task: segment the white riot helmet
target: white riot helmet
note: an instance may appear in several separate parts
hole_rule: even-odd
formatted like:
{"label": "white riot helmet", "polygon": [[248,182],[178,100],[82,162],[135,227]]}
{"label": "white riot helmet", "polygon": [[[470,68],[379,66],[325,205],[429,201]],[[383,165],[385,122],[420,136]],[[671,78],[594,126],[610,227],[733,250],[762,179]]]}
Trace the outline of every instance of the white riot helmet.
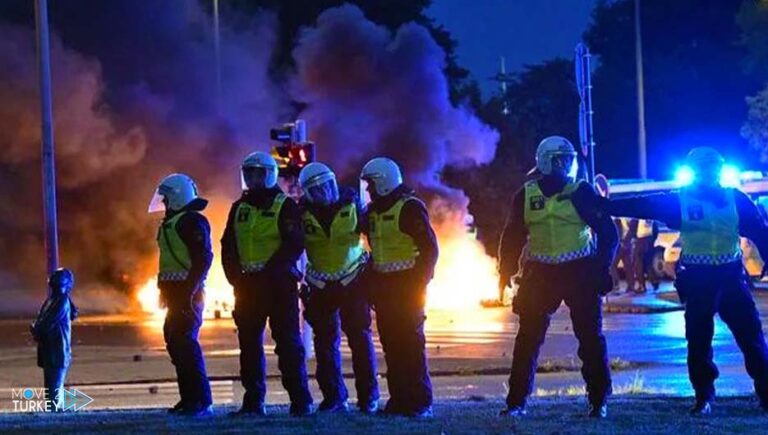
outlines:
{"label": "white riot helmet", "polygon": [[[258,151],[250,154],[243,160],[241,171],[241,180],[243,191],[252,188],[272,188],[277,184],[278,172],[278,166],[276,161],[272,155],[266,152]],[[254,176],[256,177],[258,186],[249,186],[249,180]],[[260,168],[266,172],[262,174],[258,174]]]}
{"label": "white riot helmet", "polygon": [[174,212],[182,209],[193,200],[198,198],[198,190],[194,181],[187,175],[178,173],[174,173],[164,178],[159,184],[149,205],[148,212],[150,213],[166,211],[166,207]]}
{"label": "white riot helmet", "polygon": [[721,173],[725,161],[722,155],[716,149],[709,147],[696,147],[690,151],[686,158],[686,164],[693,170],[694,176],[694,182],[702,184],[716,185],[720,183]]}
{"label": "white riot helmet", "polygon": [[338,186],[335,175],[327,165],[317,162],[312,162],[303,168],[299,175],[299,182],[306,198],[312,203],[320,205],[329,205],[335,203],[339,198],[339,193]]}
{"label": "white riot helmet", "polygon": [[360,177],[361,181],[365,183],[372,183],[376,194],[379,196],[384,196],[390,193],[403,184],[403,178],[400,169],[397,164],[391,159],[383,157],[377,157],[366,163],[362,170]]}
{"label": "white riot helmet", "polygon": [[572,143],[564,137],[558,136],[550,136],[541,141],[537,148],[536,157],[536,168],[542,175],[551,175],[561,170],[567,178],[575,178],[578,170],[578,164],[576,160],[577,153]]}

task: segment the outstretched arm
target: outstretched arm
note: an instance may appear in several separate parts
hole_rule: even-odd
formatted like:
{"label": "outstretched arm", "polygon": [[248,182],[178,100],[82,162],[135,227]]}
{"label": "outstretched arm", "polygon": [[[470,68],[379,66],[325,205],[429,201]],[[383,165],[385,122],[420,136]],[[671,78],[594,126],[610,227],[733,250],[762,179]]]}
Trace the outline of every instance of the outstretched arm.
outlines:
{"label": "outstretched arm", "polygon": [[599,204],[600,197],[591,185],[587,183],[581,183],[573,195],[572,202],[578,214],[592,229],[597,239],[597,251],[596,256],[598,265],[608,271],[614,260],[619,242],[619,238],[616,226],[610,216]]}
{"label": "outstretched arm", "polygon": [[610,200],[602,198],[598,200],[602,208],[608,215],[620,217],[632,217],[640,219],[644,219],[655,220],[663,222],[670,228],[679,229],[681,224],[680,207],[679,197],[677,193],[663,193],[661,194],[655,194]]}

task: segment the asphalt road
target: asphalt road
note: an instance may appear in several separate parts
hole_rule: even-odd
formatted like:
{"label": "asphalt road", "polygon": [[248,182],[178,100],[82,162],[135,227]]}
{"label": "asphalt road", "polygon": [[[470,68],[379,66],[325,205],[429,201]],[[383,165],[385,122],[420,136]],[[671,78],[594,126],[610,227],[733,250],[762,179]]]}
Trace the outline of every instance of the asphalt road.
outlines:
{"label": "asphalt road", "polygon": [[[108,407],[164,406],[174,403],[177,397],[173,380],[174,371],[165,352],[159,320],[133,316],[110,316],[79,318],[74,327],[74,361],[67,383],[76,386],[96,399],[91,406]],[[470,309],[462,312],[429,312],[427,323],[428,349],[437,398],[498,397],[505,395],[505,372],[509,364],[518,321],[509,308]],[[686,352],[682,311],[654,314],[606,314],[604,321],[610,356],[632,364],[631,368],[614,373],[614,385],[619,392],[645,392],[690,396],[685,364]],[[28,335],[26,321],[2,320],[0,326],[4,332],[0,338],[0,410],[10,410],[11,389],[41,385],[41,372],[35,365],[35,347]],[[243,393],[236,378],[239,371],[237,338],[231,318],[207,321],[200,335],[210,374],[215,379],[213,389],[216,403],[237,403]],[[751,393],[753,385],[743,369],[743,359],[727,327],[717,320],[714,344],[715,359],[721,370],[717,393],[727,395]],[[554,317],[541,353],[540,362],[578,368],[578,361],[567,308],[561,307]],[[583,385],[577,370],[538,374],[536,394],[544,396],[554,394],[581,394]],[[270,355],[270,403],[281,403],[288,400],[278,383],[275,357]],[[765,324],[768,313],[768,295],[758,294],[756,299]],[[350,372],[346,344],[342,342],[346,371]],[[315,363],[310,359],[311,372]],[[386,368],[380,360],[382,372]]]}

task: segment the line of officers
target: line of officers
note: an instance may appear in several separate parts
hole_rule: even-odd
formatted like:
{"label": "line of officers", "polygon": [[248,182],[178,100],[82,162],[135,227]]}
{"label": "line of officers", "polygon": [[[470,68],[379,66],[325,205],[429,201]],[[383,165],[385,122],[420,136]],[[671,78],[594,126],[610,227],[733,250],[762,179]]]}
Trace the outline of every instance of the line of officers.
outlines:
{"label": "line of officers", "polygon": [[[304,417],[315,412],[308,384],[304,347],[301,339],[299,297],[304,304],[304,317],[314,331],[316,378],[324,398],[316,410],[323,412],[346,412],[349,408],[339,349],[342,331],[346,334],[351,352],[358,407],[361,412],[420,417],[432,416],[432,389],[427,363],[424,332],[426,289],[437,261],[438,247],[425,204],[404,183],[398,164],[387,158],[374,158],[364,166],[360,178],[371,202],[364,207],[356,190],[339,188],[334,172],[318,161],[303,167],[298,179],[304,193],[297,204],[278,187],[278,165],[269,153],[255,152],[243,159],[242,168],[243,195],[232,204],[221,242],[221,258],[225,275],[234,289],[235,303],[233,314],[240,346],[240,376],[245,391],[240,410],[230,413],[235,416],[266,415],[266,361],[263,334],[268,320],[275,347],[282,384],[290,397],[290,415]],[[203,355],[198,339],[202,319],[205,278],[213,260],[209,223],[202,213],[208,202],[199,197],[195,182],[184,174],[172,174],[161,181],[151,202],[149,212],[166,211],[157,236],[160,253],[158,283],[167,310],[163,334],[176,373],[181,400],[168,411],[174,414],[198,416],[212,413],[212,398]],[[380,411],[376,353],[371,333],[372,307],[376,309],[376,321],[387,367],[386,374],[390,398]],[[307,257],[306,272],[300,271],[297,265],[304,251]],[[364,247],[360,234],[366,235],[371,252]]]}
{"label": "line of officers", "polygon": [[[246,391],[239,414],[265,414],[265,359],[262,338],[267,317],[270,321],[284,387],[289,391],[292,415],[309,415],[312,411],[299,325],[296,261],[305,247],[308,257],[305,317],[314,328],[318,381],[324,397],[320,411],[347,410],[347,393],[342,378],[339,351],[339,327],[348,335],[360,411],[372,413],[377,410],[376,360],[370,332],[370,304],[375,308],[378,328],[384,350],[390,398],[383,411],[388,414],[431,417],[432,392],[425,354],[424,319],[425,290],[437,258],[437,246],[424,204],[404,185],[396,163],[380,157],[366,164],[361,175],[372,200],[365,215],[354,194],[338,190],[333,173],[322,164],[308,165],[299,177],[305,193],[298,207],[276,188],[277,168],[269,154],[253,153],[243,163],[244,194],[232,207],[221,246],[225,272],[236,292],[235,318],[241,347],[241,378]],[[612,267],[619,238],[611,216],[656,220],[680,231],[683,249],[675,285],[685,308],[688,373],[696,398],[691,414],[711,414],[718,371],[713,359],[714,315],[718,314],[732,332],[742,353],[762,409],[768,411],[768,352],[757,308],[749,291],[742,263],[740,237],[750,238],[762,253],[768,253],[768,229],[752,201],[738,189],[720,187],[719,176],[725,159],[715,150],[707,147],[694,148],[686,159],[697,175],[692,185],[675,192],[615,200],[601,197],[589,183],[576,180],[576,150],[566,138],[551,135],[540,143],[536,155],[537,178],[528,182],[514,195],[499,249],[500,289],[514,279],[518,285],[512,309],[519,316],[504,416],[525,416],[526,402],[533,388],[538,356],[552,315],[564,301],[569,309],[586,387],[590,417],[605,418],[612,385],[605,337],[602,331],[602,297],[613,289]],[[202,319],[201,284],[211,260],[208,223],[199,212],[206,206],[189,178],[174,174],[160,184],[153,204],[165,204],[166,216],[159,233],[161,293],[169,300],[165,331],[169,352],[177,370],[182,401],[171,411],[194,415],[210,412],[211,397],[197,335]],[[368,235],[372,259],[360,244],[360,233]]]}

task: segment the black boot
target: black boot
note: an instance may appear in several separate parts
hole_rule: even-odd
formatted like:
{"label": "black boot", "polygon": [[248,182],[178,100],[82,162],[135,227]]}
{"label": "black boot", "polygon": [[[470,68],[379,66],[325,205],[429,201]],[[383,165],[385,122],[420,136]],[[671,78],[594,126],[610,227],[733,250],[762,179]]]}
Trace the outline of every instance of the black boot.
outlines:
{"label": "black boot", "polygon": [[690,409],[689,413],[690,415],[699,416],[709,415],[712,411],[711,402],[710,400],[697,400],[694,406]]}
{"label": "black boot", "polygon": [[379,407],[378,400],[370,400],[366,402],[359,402],[358,407],[362,413],[370,415],[377,413]]}
{"label": "black boot", "polygon": [[408,413],[408,417],[410,417],[416,419],[430,419],[434,416],[432,406],[428,406],[419,410]]}
{"label": "black boot", "polygon": [[504,409],[499,412],[499,416],[506,417],[521,417],[526,415],[527,413],[525,405],[517,405],[513,406],[508,406]]}
{"label": "black boot", "polygon": [[177,415],[191,417],[205,417],[213,415],[213,405],[197,405],[193,406],[184,408],[177,413]]}
{"label": "black boot", "polygon": [[167,413],[170,414],[176,414],[183,410],[185,407],[185,403],[184,405],[183,401],[178,401],[173,407],[169,408],[168,407]]}
{"label": "black boot", "polygon": [[266,408],[264,404],[246,404],[244,403],[239,410],[230,412],[229,416],[233,417],[248,416],[267,416]]}
{"label": "black boot", "polygon": [[304,417],[309,416],[314,414],[314,408],[309,404],[300,405],[296,404],[291,404],[289,411],[290,416],[295,417]]}
{"label": "black boot", "polygon": [[608,411],[607,410],[607,404],[604,402],[599,402],[591,404],[588,413],[588,417],[592,418],[601,419],[607,418]]}
{"label": "black boot", "polygon": [[325,401],[325,400],[320,403],[318,410],[319,412],[328,413],[339,413],[348,412],[349,410],[348,401]]}

